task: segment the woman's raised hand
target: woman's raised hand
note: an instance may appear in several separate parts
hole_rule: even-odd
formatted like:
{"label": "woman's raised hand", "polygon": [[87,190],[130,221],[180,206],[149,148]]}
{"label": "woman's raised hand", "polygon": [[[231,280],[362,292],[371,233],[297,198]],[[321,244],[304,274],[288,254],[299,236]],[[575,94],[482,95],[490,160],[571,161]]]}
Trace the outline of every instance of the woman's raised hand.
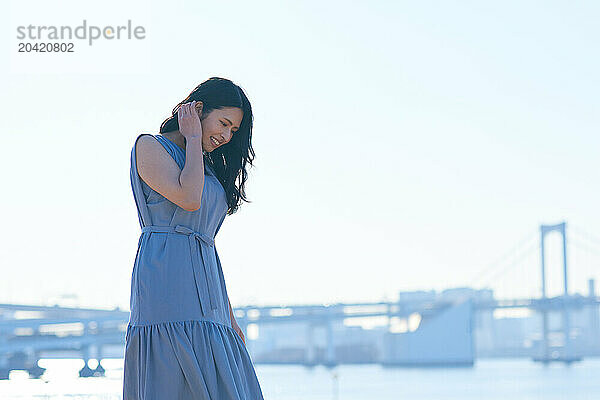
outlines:
{"label": "woman's raised hand", "polygon": [[[187,139],[194,137],[202,137],[202,128],[200,118],[202,111],[202,102],[191,101],[193,102],[182,104],[177,112],[178,116],[179,132]],[[197,104],[199,104],[198,111],[197,108]]]}

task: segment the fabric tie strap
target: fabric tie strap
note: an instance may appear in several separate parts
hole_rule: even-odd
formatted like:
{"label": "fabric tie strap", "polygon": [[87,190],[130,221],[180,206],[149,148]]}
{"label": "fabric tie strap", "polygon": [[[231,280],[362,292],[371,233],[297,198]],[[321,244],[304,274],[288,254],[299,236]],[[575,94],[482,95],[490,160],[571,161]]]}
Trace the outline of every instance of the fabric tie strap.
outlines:
{"label": "fabric tie strap", "polygon": [[[214,280],[216,276],[213,270],[213,265],[216,265],[216,261],[214,247],[214,239],[203,233],[197,232],[183,225],[169,226],[162,226],[150,225],[142,228],[142,233],[149,232],[172,233],[187,235],[189,238],[189,245],[195,282],[202,311],[205,316],[209,316],[210,311],[217,309],[215,296],[212,295],[211,288],[216,288],[217,284]],[[202,276],[200,268],[204,271],[204,279]],[[210,310],[206,309],[208,304],[210,304]]]}

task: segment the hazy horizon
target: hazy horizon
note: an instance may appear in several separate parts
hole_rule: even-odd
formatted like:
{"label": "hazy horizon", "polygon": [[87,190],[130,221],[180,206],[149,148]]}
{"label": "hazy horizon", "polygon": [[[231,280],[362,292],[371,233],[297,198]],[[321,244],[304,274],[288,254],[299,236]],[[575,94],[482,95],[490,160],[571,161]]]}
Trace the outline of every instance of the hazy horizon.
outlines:
{"label": "hazy horizon", "polygon": [[[171,111],[196,85],[212,76],[228,77],[245,89],[254,110],[253,145],[257,156],[246,187],[249,200],[235,215],[227,216],[215,240],[232,305],[395,300],[399,291],[438,290],[454,287],[492,288],[498,297],[540,296],[539,225],[567,222],[570,291],[587,294],[587,279],[600,279],[599,201],[598,74],[600,57],[595,49],[600,8],[595,2],[521,2],[452,4],[427,2],[351,3],[209,2],[106,2],[93,4],[64,1],[62,7],[39,1],[11,2],[10,12],[0,16],[4,24],[2,78],[4,209],[2,259],[5,266],[0,302],[31,303],[68,294],[78,296],[81,306],[128,309],[132,271],[140,230],[129,179],[130,153],[137,134],[155,133]],[[98,26],[132,23],[145,26],[145,40],[96,41],[92,46],[78,43],[74,54],[17,54],[17,25],[80,25],[83,19]],[[562,287],[561,238],[554,234],[547,238],[548,296],[559,295]]]}

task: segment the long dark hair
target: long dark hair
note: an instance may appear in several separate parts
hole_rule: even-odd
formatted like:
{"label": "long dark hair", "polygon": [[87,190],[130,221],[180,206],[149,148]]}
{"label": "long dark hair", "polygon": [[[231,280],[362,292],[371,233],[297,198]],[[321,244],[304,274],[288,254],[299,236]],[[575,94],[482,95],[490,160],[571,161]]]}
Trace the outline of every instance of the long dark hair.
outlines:
{"label": "long dark hair", "polygon": [[199,101],[203,102],[202,120],[213,110],[228,107],[237,107],[243,111],[243,117],[238,131],[234,133],[230,141],[226,144],[204,154],[204,162],[210,164],[213,168],[226,193],[229,215],[235,213],[243,201],[250,202],[245,196],[245,183],[248,177],[245,165],[249,163],[252,167],[255,154],[251,142],[253,123],[253,117],[251,105],[243,90],[231,81],[227,79],[216,77],[212,77],[199,85],[183,100],[173,109],[172,116],[166,119],[161,125],[159,132],[164,133],[179,129],[177,113],[181,105],[193,101]]}

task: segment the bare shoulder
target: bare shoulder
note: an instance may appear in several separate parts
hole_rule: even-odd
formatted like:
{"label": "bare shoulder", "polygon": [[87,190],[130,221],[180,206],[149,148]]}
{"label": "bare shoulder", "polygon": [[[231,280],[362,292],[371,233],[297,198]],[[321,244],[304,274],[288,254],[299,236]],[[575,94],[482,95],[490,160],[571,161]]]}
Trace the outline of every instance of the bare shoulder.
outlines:
{"label": "bare shoulder", "polygon": [[142,134],[138,136],[134,145],[136,152],[136,159],[139,165],[140,158],[144,159],[146,155],[152,154],[156,155],[162,150],[166,151],[161,144],[160,144],[153,134]]}
{"label": "bare shoulder", "polygon": [[136,157],[138,172],[139,174],[141,169],[148,169],[148,167],[155,167],[162,166],[171,169],[174,167],[179,170],[179,167],[168,152],[159,142],[156,137],[150,134],[143,134],[137,137],[135,145]]}
{"label": "bare shoulder", "polygon": [[190,200],[191,196],[186,193],[181,186],[179,180],[181,170],[175,160],[157,139],[152,134],[143,134],[138,136],[134,145],[137,168],[137,171],[141,179],[151,188],[174,203],[189,211],[197,210],[196,201]]}

